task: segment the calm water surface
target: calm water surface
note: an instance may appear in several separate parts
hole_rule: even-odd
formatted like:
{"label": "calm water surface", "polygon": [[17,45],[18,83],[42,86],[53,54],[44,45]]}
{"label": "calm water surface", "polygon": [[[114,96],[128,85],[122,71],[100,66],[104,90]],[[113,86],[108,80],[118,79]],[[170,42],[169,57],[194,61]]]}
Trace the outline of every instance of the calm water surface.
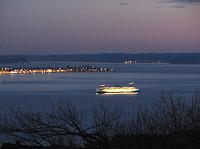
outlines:
{"label": "calm water surface", "polygon": [[[119,105],[125,108],[135,107],[138,105],[148,105],[155,102],[159,99],[163,90],[174,90],[178,94],[189,98],[194,93],[195,89],[200,89],[200,65],[183,65],[161,64],[133,64],[127,65],[123,64],[101,63],[83,63],[61,62],[33,62],[35,63],[25,64],[10,65],[10,67],[14,67],[18,66],[25,67],[59,67],[57,66],[63,67],[68,65],[73,66],[93,65],[101,67],[111,67],[115,69],[115,72],[92,73],[67,73],[45,74],[26,74],[4,75],[0,76],[1,83],[0,84],[0,112],[5,113],[9,106],[20,107],[26,109],[47,111],[51,109],[52,105],[60,103],[70,103],[86,108],[95,104],[104,102],[113,105]],[[96,88],[102,83],[116,85],[127,85],[128,83],[134,81],[136,86],[142,91],[135,95],[96,95],[95,92]],[[0,65],[4,67],[9,65]]]}

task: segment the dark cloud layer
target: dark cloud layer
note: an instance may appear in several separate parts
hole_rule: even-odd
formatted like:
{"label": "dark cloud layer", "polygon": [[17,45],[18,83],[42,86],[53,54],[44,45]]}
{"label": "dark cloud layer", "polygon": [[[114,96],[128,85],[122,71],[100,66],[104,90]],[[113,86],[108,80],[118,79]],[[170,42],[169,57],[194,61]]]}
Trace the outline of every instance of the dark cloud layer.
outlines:
{"label": "dark cloud layer", "polygon": [[169,7],[171,8],[187,8],[185,6],[181,5],[176,5],[174,6]]}
{"label": "dark cloud layer", "polygon": [[186,4],[199,5],[200,4],[200,0],[165,0],[166,2],[171,3],[179,3]]}
{"label": "dark cloud layer", "polygon": [[128,5],[128,3],[126,2],[122,2],[118,3],[118,5]]}

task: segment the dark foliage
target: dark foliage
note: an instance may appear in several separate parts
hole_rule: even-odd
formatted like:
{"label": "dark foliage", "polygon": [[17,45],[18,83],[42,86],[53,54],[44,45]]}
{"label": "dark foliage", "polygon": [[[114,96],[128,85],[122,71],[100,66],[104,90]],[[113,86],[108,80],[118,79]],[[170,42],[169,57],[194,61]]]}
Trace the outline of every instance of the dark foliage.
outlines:
{"label": "dark foliage", "polygon": [[180,149],[184,149],[189,148],[193,149],[200,148],[200,98],[198,92],[195,93],[190,102],[186,102],[183,98],[174,96],[173,92],[164,93],[160,101],[152,106],[152,108],[146,109],[142,108],[137,112],[136,116],[128,115],[120,108],[107,106],[103,104],[97,107],[93,107],[90,112],[86,113],[72,105],[59,105],[50,113],[29,112],[20,110],[11,110],[10,114],[3,118],[0,124],[0,132],[8,136],[14,140],[21,140],[23,144],[29,145],[46,146],[58,145],[70,146],[74,148],[78,147],[90,149],[125,149],[145,149],[149,148],[160,149]]}

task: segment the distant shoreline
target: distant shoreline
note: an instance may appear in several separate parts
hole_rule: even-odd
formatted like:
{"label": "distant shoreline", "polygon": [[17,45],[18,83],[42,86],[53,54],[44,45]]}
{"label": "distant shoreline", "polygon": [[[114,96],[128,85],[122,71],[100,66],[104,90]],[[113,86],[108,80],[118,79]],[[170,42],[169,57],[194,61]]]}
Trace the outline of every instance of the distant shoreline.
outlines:
{"label": "distant shoreline", "polygon": [[26,63],[36,61],[53,61],[57,62],[61,61],[70,62],[84,62],[113,63],[122,63],[125,61],[132,61],[138,64],[158,64],[156,63],[163,64],[200,64],[200,53],[160,53],[134,54],[130,53],[126,54],[120,53],[111,54],[107,53],[109,54],[84,54],[64,55],[14,55],[0,56],[0,63]]}
{"label": "distant shoreline", "polygon": [[113,68],[100,67],[88,66],[76,67],[78,66],[66,66],[68,67],[64,67],[52,68],[54,67],[46,68],[1,68],[0,71],[0,75],[11,74],[26,74],[43,73],[62,73],[79,72],[109,72],[113,71]]}

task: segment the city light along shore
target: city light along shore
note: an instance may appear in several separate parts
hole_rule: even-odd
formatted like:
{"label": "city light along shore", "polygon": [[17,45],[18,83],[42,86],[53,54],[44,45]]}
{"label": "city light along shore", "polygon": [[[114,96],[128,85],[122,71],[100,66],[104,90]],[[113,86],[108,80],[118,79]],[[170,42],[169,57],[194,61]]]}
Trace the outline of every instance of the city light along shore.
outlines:
{"label": "city light along shore", "polygon": [[100,67],[88,66],[79,66],[81,67],[75,66],[68,66],[66,67],[50,68],[0,68],[0,75],[5,74],[26,74],[43,73],[60,73],[77,72],[109,72],[113,71],[113,68]]}

